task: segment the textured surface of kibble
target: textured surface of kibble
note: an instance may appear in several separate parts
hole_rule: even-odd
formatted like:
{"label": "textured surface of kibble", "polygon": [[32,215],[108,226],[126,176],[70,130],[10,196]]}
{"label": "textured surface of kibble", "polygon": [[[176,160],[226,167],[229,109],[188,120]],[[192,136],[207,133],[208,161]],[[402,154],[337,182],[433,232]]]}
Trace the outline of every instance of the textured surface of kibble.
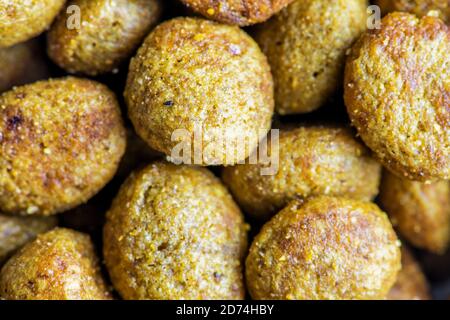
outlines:
{"label": "textured surface of kibble", "polygon": [[65,0],[2,0],[0,3],[0,47],[8,47],[30,39],[36,36],[49,27],[53,20],[64,5]]}
{"label": "textured surface of kibble", "polygon": [[16,250],[25,244],[29,241],[34,239],[39,234],[45,232],[55,227],[57,223],[57,219],[54,217],[17,217],[0,214],[0,265]]}
{"label": "textured surface of kibble", "polygon": [[353,48],[347,63],[345,79],[345,100],[349,115],[365,143],[373,150],[380,161],[398,175],[415,180],[427,181],[435,178],[450,179],[450,171],[450,29],[439,19],[432,17],[424,17],[420,19],[408,13],[393,13],[382,19],[381,29],[368,31]]}
{"label": "textured surface of kibble", "polygon": [[65,211],[86,201],[101,189],[114,175],[125,148],[126,139],[119,108],[115,95],[102,84],[88,80],[70,77],[37,82],[33,84],[15,88],[2,94],[0,100],[0,210],[7,213],[48,215]]}
{"label": "textured surface of kibble", "polygon": [[271,65],[275,83],[275,95],[277,111],[281,114],[293,114],[310,112],[322,106],[335,92],[341,83],[346,51],[366,28],[366,16],[367,0],[339,0],[335,1],[323,0],[304,0],[294,2],[266,23],[258,27],[255,36],[263,51],[267,56]]}
{"label": "textured surface of kibble", "polygon": [[211,0],[180,0],[189,7],[200,13],[205,17],[225,23],[234,24],[242,26],[246,26],[265,21],[293,1],[294,0]]}
{"label": "textured surface of kibble", "polygon": [[[194,146],[194,140],[202,143],[203,152],[199,159],[192,154],[186,157],[197,164],[233,164],[246,158],[257,147],[257,138],[262,138],[270,128],[274,105],[273,98],[273,84],[269,66],[258,46],[246,33],[238,28],[196,18],[177,18],[161,24],[149,35],[135,57],[131,61],[125,94],[129,114],[137,133],[155,149],[169,155],[180,142]],[[239,139],[243,136],[249,136],[247,147],[242,148]],[[172,134],[182,132],[174,139]],[[256,139],[251,139],[253,134],[257,135]],[[226,137],[226,149],[224,142]]]}
{"label": "textured surface of kibble", "polygon": [[58,228],[38,236],[35,240],[24,247],[5,264],[0,273],[0,297],[9,300],[103,300],[111,297],[101,276],[98,259],[95,254],[93,246],[88,236],[78,232],[67,229]]}
{"label": "textured surface of kibble", "polygon": [[304,204],[298,201],[293,201],[262,228],[261,232],[255,238],[246,261],[246,278],[249,291],[253,299],[304,299],[308,300],[325,299],[379,299],[384,298],[396,280],[397,274],[401,267],[399,242],[385,213],[372,203],[323,196],[312,199]]}
{"label": "textured surface of kibble", "polygon": [[450,230],[450,186],[448,181],[440,181],[428,184],[412,181],[397,177],[390,173],[384,172],[380,192],[380,202],[383,208],[389,215],[393,224],[398,230],[402,236],[415,246],[437,253],[444,253],[449,244]]}
{"label": "textured surface of kibble", "polygon": [[447,22],[450,22],[450,0],[377,0],[376,2],[382,9],[383,13],[387,13],[396,11],[400,11],[409,12],[414,14],[420,17],[424,16],[428,14],[433,14],[429,11],[435,11],[440,18]]}
{"label": "textured surface of kibble", "polygon": [[427,300],[431,299],[428,282],[420,267],[419,263],[415,259],[411,252],[403,246],[401,252],[402,257],[401,260],[402,268],[398,275],[397,280],[394,286],[390,291],[387,297],[388,300]]}
{"label": "textured surface of kibble", "polygon": [[246,227],[241,213],[224,186],[206,169],[157,162],[136,173],[132,174],[122,187],[107,215],[107,222],[104,229],[104,251],[105,259],[113,284],[124,299],[243,299],[245,290],[243,285],[242,262],[246,247]]}
{"label": "textured surface of kibble", "polygon": [[48,52],[50,57],[61,67],[71,73],[82,73],[92,75],[113,71],[127,58],[132,54],[142,39],[157,22],[161,14],[161,3],[157,0],[76,0],[68,3],[67,7],[78,6],[81,13],[80,26],[67,27],[68,19],[66,12],[61,13],[48,34]]}
{"label": "textured surface of kibble", "polygon": [[279,146],[273,149],[269,143],[268,154],[279,153],[279,171],[274,175],[262,175],[262,169],[268,167],[266,164],[246,164],[225,168],[223,172],[223,179],[243,209],[249,214],[259,218],[266,219],[293,199],[304,199],[311,196],[324,195],[341,196],[370,201],[377,195],[381,171],[380,165],[371,157],[368,149],[354,138],[352,131],[344,127],[330,126],[308,126],[295,129],[281,130],[280,135]]}

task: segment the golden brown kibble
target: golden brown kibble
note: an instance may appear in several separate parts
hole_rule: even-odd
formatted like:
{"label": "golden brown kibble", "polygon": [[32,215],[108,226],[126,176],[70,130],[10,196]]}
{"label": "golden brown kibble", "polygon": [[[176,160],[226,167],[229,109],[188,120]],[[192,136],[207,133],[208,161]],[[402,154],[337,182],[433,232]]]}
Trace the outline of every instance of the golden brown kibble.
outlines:
{"label": "golden brown kibble", "polygon": [[0,1],[0,48],[9,47],[28,40],[38,35],[47,29],[63,6],[66,0],[15,0],[13,1]]}
{"label": "golden brown kibble", "polygon": [[247,244],[247,226],[244,222],[241,212],[226,189],[214,175],[206,169],[187,166],[178,166],[162,162],[156,162],[130,176],[121,188],[107,216],[107,220],[104,230],[104,249],[105,261],[114,286],[123,299],[243,299],[245,294],[243,281],[242,264]]}
{"label": "golden brown kibble", "polygon": [[65,211],[85,202],[99,191],[114,175],[125,149],[126,139],[118,103],[114,94],[103,85],[93,81],[71,77],[36,82],[25,86],[17,87],[0,95],[0,210],[6,213],[28,215],[49,215]]}
{"label": "golden brown kibble", "polygon": [[276,111],[281,114],[294,114],[310,112],[319,108],[334,94],[342,81],[342,73],[345,61],[345,52],[366,28],[367,6],[367,0],[299,0],[290,5],[266,23],[258,27],[255,36],[263,51],[267,56],[273,72],[275,88]]}
{"label": "golden brown kibble", "polygon": [[421,17],[431,14],[435,14],[443,20],[450,23],[450,0],[377,0],[376,2],[382,9],[383,13],[387,13],[397,11],[402,11],[409,12]]}
{"label": "golden brown kibble", "polygon": [[279,145],[274,151],[269,143],[268,150],[270,155],[279,152],[279,171],[274,175],[263,175],[261,170],[267,166],[261,163],[257,165],[251,164],[238,165],[223,169],[222,178],[246,213],[260,219],[267,219],[294,199],[305,199],[311,196],[326,195],[341,196],[368,201],[373,199],[377,194],[381,175],[381,166],[371,156],[368,149],[361,143],[355,139],[352,131],[345,127],[325,126],[306,126],[280,131]]}
{"label": "golden brown kibble", "polygon": [[246,281],[251,297],[257,299],[321,300],[326,299],[383,299],[394,283],[401,266],[399,242],[386,215],[375,204],[342,198],[322,196],[310,200],[303,204],[298,201],[293,201],[264,226],[252,243],[246,262]]}
{"label": "golden brown kibble", "polygon": [[402,259],[401,258],[402,268],[398,275],[397,280],[394,286],[390,291],[387,297],[388,300],[427,300],[431,299],[428,282],[420,267],[419,263],[417,262],[412,254],[407,248],[403,246],[401,251]]}
{"label": "golden brown kibble", "polygon": [[69,229],[57,228],[44,234],[38,236],[36,240],[26,245],[4,265],[0,273],[0,297],[9,300],[102,300],[112,298],[101,275],[99,263],[89,236]]}
{"label": "golden brown kibble", "polygon": [[[190,157],[193,164],[206,165],[234,164],[238,161],[245,159],[257,147],[257,139],[250,141],[243,151],[238,142],[241,137],[254,133],[262,139],[270,128],[274,105],[272,76],[266,59],[255,42],[243,31],[236,27],[221,24],[197,18],[177,18],[161,24],[152,31],[131,62],[125,93],[130,118],[138,134],[153,148],[170,156],[175,147],[182,143],[194,146],[194,131],[201,138],[204,149],[217,150],[216,153],[204,151],[198,162],[193,151]],[[172,140],[172,135],[179,129],[185,130],[187,134]],[[229,147],[224,148],[222,138],[225,133]]]}
{"label": "golden brown kibble", "polygon": [[91,75],[96,75],[114,71],[132,54],[143,38],[158,21],[161,15],[162,5],[159,0],[75,0],[68,2],[67,7],[77,5],[81,13],[81,22],[78,28],[71,29],[67,27],[68,16],[65,11],[61,12],[48,34],[48,53],[54,62],[70,73],[81,73]]}
{"label": "golden brown kibble", "polygon": [[348,59],[345,75],[345,100],[348,112],[353,124],[357,129],[363,140],[374,152],[377,158],[388,168],[399,176],[415,180],[425,181],[450,178],[450,68],[446,67],[450,64],[450,30],[441,19],[426,16],[420,19],[408,13],[391,13],[381,20],[381,29],[369,30],[354,46]]}
{"label": "golden brown kibble", "polygon": [[197,12],[201,13],[204,17],[215,20],[220,22],[242,26],[247,26],[265,21],[292,2],[295,0],[219,0],[181,0],[183,3]]}
{"label": "golden brown kibble", "polygon": [[54,217],[17,217],[0,214],[0,267],[6,259],[18,249],[28,242],[34,239],[39,234],[48,231],[57,225],[57,219]]}
{"label": "golden brown kibble", "polygon": [[396,177],[393,173],[385,172],[383,176],[382,183],[380,190],[380,202],[384,210],[389,214],[393,224],[398,230],[403,237],[415,246],[437,253],[444,253],[448,247],[450,234],[450,187],[448,181],[440,181],[426,184]]}

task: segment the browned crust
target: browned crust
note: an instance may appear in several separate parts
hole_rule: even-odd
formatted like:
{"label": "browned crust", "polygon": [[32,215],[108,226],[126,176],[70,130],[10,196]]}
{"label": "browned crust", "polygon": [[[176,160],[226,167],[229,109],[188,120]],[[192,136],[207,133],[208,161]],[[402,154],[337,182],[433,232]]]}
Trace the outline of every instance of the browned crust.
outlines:
{"label": "browned crust", "polygon": [[322,196],[310,200],[303,204],[297,201],[292,202],[265,225],[252,243],[246,262],[246,278],[249,291],[253,299],[295,299],[308,300],[337,299],[383,299],[394,283],[401,266],[399,242],[386,215],[376,205],[366,202]]}
{"label": "browned crust", "polygon": [[46,215],[58,213],[72,208],[86,201],[100,190],[114,175],[125,149],[126,138],[120,111],[115,95],[103,85],[89,80],[70,77],[37,82],[29,85],[19,87],[0,95],[0,209],[4,212],[15,214],[35,214]]}
{"label": "browned crust", "polygon": [[24,247],[5,264],[0,273],[0,297],[9,300],[102,300],[112,298],[100,273],[100,265],[89,236],[67,229],[58,228],[41,235],[35,240]]}
{"label": "browned crust", "polygon": [[439,19],[432,17],[417,18],[408,13],[393,13],[383,18],[381,29],[368,31],[354,47],[348,59],[345,75],[345,102],[351,119],[366,144],[373,150],[380,161],[397,175],[415,180],[428,181],[434,179],[450,179],[450,82],[450,69],[443,67],[450,64],[450,29]]}
{"label": "browned crust", "polygon": [[211,0],[180,0],[189,7],[200,13],[205,17],[225,23],[233,24],[241,26],[247,26],[265,21],[292,2],[295,0]]}

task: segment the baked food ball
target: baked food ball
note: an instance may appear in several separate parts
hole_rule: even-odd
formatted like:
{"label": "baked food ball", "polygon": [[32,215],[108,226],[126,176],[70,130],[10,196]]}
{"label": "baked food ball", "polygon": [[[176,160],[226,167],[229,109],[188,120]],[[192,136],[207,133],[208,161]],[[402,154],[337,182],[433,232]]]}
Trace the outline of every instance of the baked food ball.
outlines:
{"label": "baked food ball", "polygon": [[47,28],[49,27],[53,20],[64,5],[65,0],[31,0],[16,0],[12,1],[0,1],[0,48],[12,46],[30,39],[41,33]]}
{"label": "baked food ball", "polygon": [[383,176],[380,192],[380,203],[384,210],[389,214],[393,224],[405,239],[415,246],[437,253],[444,253],[448,246],[450,234],[450,186],[448,181],[440,181],[428,184],[408,180],[408,179],[399,178],[389,172],[385,172]]}
{"label": "baked food ball", "polygon": [[403,246],[401,252],[402,257],[401,260],[402,268],[398,274],[397,280],[393,288],[392,288],[387,296],[387,300],[427,300],[431,299],[428,282],[420,267],[419,263],[417,262],[412,254],[407,248]]}
{"label": "baked food ball", "polygon": [[211,0],[180,0],[186,5],[206,17],[220,22],[242,26],[247,26],[265,21],[290,3],[295,0]]}
{"label": "baked food ball", "polygon": [[244,299],[242,263],[246,248],[246,227],[241,213],[224,186],[206,169],[187,166],[178,166],[163,162],[156,162],[139,171],[132,174],[123,185],[110,210],[107,214],[107,221],[104,230],[104,253],[106,264],[114,286],[124,299]]}
{"label": "baked food ball", "polygon": [[450,114],[449,110],[450,72],[450,29],[440,19],[426,16],[420,19],[408,13],[391,13],[381,20],[381,29],[369,30],[353,48],[348,60],[345,75],[345,100],[350,117],[365,143],[374,151],[378,159],[389,169],[400,176],[415,180],[425,181],[450,178]]}
{"label": "baked food ball", "polygon": [[72,73],[81,73],[91,75],[95,75],[114,71],[126,59],[132,54],[143,38],[158,21],[161,14],[161,2],[157,0],[73,0],[68,3],[67,7],[75,5],[79,7],[81,13],[81,23],[79,28],[68,29],[67,24],[68,15],[64,11],[59,15],[48,34],[48,53],[52,60],[62,68]]}
{"label": "baked food ball", "polygon": [[[259,219],[267,219],[294,199],[305,199],[311,196],[325,195],[340,196],[363,200],[372,200],[378,193],[378,189],[381,176],[381,166],[371,156],[367,148],[355,139],[351,131],[347,128],[335,126],[303,126],[295,129],[281,130],[278,147],[274,152],[268,143],[268,153],[272,159],[273,153],[278,154],[278,171],[273,175],[262,175],[262,169],[269,167],[260,161],[257,165],[248,163],[223,169],[222,176],[223,180],[245,212]],[[277,166],[272,164],[275,170]]]}
{"label": "baked food ball", "polygon": [[0,48],[0,93],[4,91],[8,90],[14,86],[36,81],[43,78],[48,78],[49,72],[37,42],[35,41],[28,41],[28,42],[5,48]]}
{"label": "baked food ball", "polygon": [[397,274],[401,268],[399,242],[387,217],[375,204],[342,198],[320,196],[304,203],[294,200],[263,227],[252,243],[246,262],[246,275],[247,287],[253,299],[278,299],[323,300],[333,299],[379,299],[384,298],[396,280]]}
{"label": "baked food ball", "polygon": [[114,175],[125,148],[126,138],[119,107],[114,94],[103,85],[93,81],[69,77],[42,81],[15,88],[2,94],[0,100],[0,210],[6,213],[48,215],[65,211],[85,202],[102,188]]}
{"label": "baked food ball", "polygon": [[367,0],[297,0],[270,20],[259,27],[255,33],[255,38],[267,56],[272,69],[275,85],[275,91],[276,111],[282,115],[304,113],[310,112],[319,108],[334,94],[342,81],[341,76],[345,61],[345,52],[366,28]]}
{"label": "baked food ball", "polygon": [[[135,57],[131,61],[125,93],[129,116],[138,134],[154,149],[170,156],[177,146],[185,145],[191,154],[185,155],[186,162],[201,165],[210,165],[233,164],[245,159],[257,146],[258,138],[263,138],[270,128],[273,111],[273,85],[269,65],[256,43],[243,31],[236,27],[216,23],[211,21],[195,18],[177,18],[163,23],[154,29],[146,39]],[[248,137],[247,147],[243,148],[239,142],[242,137]],[[202,145],[201,152],[191,151],[199,141]],[[257,139],[252,139],[254,133]]]}
{"label": "baked food ball", "polygon": [[377,0],[375,4],[379,5],[383,13],[387,13],[397,11],[404,11],[412,13],[420,17],[430,14],[430,11],[435,11],[443,21],[450,22],[450,0]]}
{"label": "baked food ball", "polygon": [[56,226],[58,220],[54,217],[17,217],[0,214],[0,267],[12,253],[34,238],[39,234],[47,231]]}
{"label": "baked food ball", "polygon": [[101,275],[99,263],[89,236],[69,229],[57,228],[44,234],[39,235],[35,240],[24,247],[5,264],[0,273],[0,297],[9,300],[102,300],[112,298]]}

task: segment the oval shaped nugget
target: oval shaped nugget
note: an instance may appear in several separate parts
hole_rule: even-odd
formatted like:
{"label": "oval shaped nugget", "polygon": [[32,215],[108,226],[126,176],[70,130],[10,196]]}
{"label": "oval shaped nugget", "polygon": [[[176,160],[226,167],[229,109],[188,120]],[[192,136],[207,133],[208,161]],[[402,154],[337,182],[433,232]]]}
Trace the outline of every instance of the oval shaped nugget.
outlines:
{"label": "oval shaped nugget", "polygon": [[409,179],[399,178],[389,172],[385,172],[383,176],[380,192],[380,202],[382,207],[389,214],[393,224],[398,230],[403,237],[415,246],[437,253],[444,253],[448,247],[450,235],[450,186],[448,181],[440,181],[428,184],[407,180]]}
{"label": "oval shaped nugget", "polygon": [[303,299],[307,300],[326,299],[379,299],[384,298],[396,280],[397,274],[401,267],[399,242],[386,215],[373,203],[322,196],[308,201],[303,205],[297,201],[292,202],[265,225],[253,241],[246,262],[246,275],[247,285],[252,299]]}
{"label": "oval shaped nugget", "polygon": [[36,240],[26,245],[4,265],[0,273],[0,297],[9,300],[102,300],[111,298],[100,272],[100,267],[91,242],[89,236],[67,229],[57,228],[44,234],[38,236]]}
{"label": "oval shaped nugget", "polygon": [[80,27],[71,29],[67,27],[68,16],[64,11],[59,15],[48,34],[48,53],[52,60],[62,68],[72,73],[79,73],[94,75],[113,71],[126,59],[132,54],[143,38],[157,22],[161,15],[161,3],[157,0],[75,0],[68,3],[67,7],[77,6],[81,13]]}
{"label": "oval shaped nugget", "polygon": [[[264,137],[270,128],[273,111],[273,87],[269,64],[256,43],[243,31],[238,28],[196,18],[177,18],[161,24],[152,31],[131,62],[125,93],[130,118],[138,134],[153,148],[170,156],[180,144],[188,145],[189,154],[183,156],[188,162],[200,165],[234,164],[246,158],[256,147],[259,140]],[[241,137],[249,137],[247,146],[242,149],[239,143]],[[201,153],[191,152],[197,142],[202,144]]]}
{"label": "oval shaped nugget", "polygon": [[38,35],[48,28],[63,6],[66,0],[15,0],[13,1],[0,1],[0,48],[12,46],[30,39]]}
{"label": "oval shaped nugget", "polygon": [[406,247],[402,247],[401,253],[402,257],[401,261],[402,267],[398,275],[396,283],[387,296],[387,300],[430,300],[431,297],[427,280],[421,269],[421,267],[412,254]]}
{"label": "oval shaped nugget", "polygon": [[382,9],[383,13],[387,13],[397,11],[403,11],[412,13],[420,17],[430,14],[430,11],[436,11],[440,18],[447,22],[450,22],[450,0],[377,0],[376,3]]}
{"label": "oval shaped nugget", "polygon": [[350,118],[364,141],[384,165],[399,176],[422,181],[450,178],[450,67],[450,29],[439,19],[432,17],[424,17],[420,19],[408,13],[394,13],[382,18],[380,30],[371,30],[364,35],[353,48],[348,60],[345,75],[345,100]]}
{"label": "oval shaped nugget", "polygon": [[272,19],[258,28],[255,34],[255,38],[267,56],[272,69],[275,85],[275,91],[276,111],[281,114],[293,114],[310,112],[319,108],[336,92],[342,80],[341,76],[345,62],[345,52],[366,28],[366,18],[367,0],[339,0],[335,1],[323,0],[303,0],[296,1],[278,14]]}
{"label": "oval shaped nugget", "polygon": [[42,81],[16,88],[2,94],[0,100],[0,210],[6,213],[50,215],[70,209],[86,201],[100,190],[114,175],[125,148],[126,137],[117,100],[114,94],[103,85],[93,81],[69,77]]}
{"label": "oval shaped nugget", "polygon": [[381,175],[381,166],[371,156],[368,149],[354,138],[353,133],[348,128],[333,126],[311,126],[287,130],[281,130],[278,145],[268,145],[268,153],[272,161],[271,165],[274,169],[278,169],[275,174],[263,175],[261,170],[268,167],[265,163],[237,165],[223,169],[222,176],[223,180],[245,212],[255,217],[266,219],[293,199],[303,199],[313,196],[324,195],[343,196],[363,200],[372,200],[378,193],[378,188]]}
{"label": "oval shaped nugget", "polygon": [[0,214],[0,265],[13,253],[18,249],[28,242],[32,240],[39,234],[48,231],[57,225],[57,221],[56,217],[17,217]]}
{"label": "oval shaped nugget", "polygon": [[104,253],[106,264],[114,286],[124,299],[243,299],[245,293],[243,284],[242,263],[247,244],[246,227],[241,213],[224,186],[207,169],[185,166],[178,166],[162,162],[157,162],[131,175],[122,187],[107,215],[107,220],[104,230]]}
{"label": "oval shaped nugget", "polygon": [[295,0],[219,0],[180,0],[185,4],[197,12],[210,19],[216,20],[220,22],[239,25],[242,26],[247,26],[265,21],[290,3]]}

